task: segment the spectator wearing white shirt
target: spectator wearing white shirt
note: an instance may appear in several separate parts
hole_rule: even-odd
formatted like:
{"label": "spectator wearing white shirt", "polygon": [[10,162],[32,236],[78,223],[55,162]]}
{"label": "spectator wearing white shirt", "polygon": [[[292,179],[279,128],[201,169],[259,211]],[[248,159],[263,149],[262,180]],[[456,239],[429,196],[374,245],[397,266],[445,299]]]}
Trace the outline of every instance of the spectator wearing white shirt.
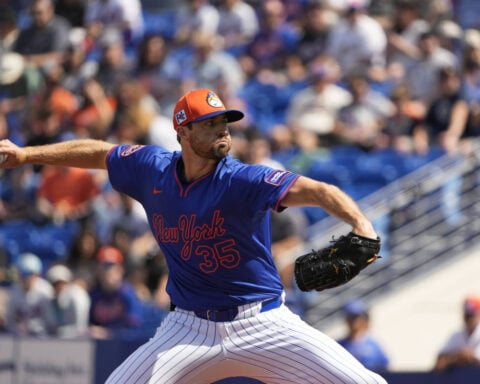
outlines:
{"label": "spectator wearing white shirt", "polygon": [[338,77],[338,66],[336,62],[328,59],[314,62],[309,69],[311,82],[309,86],[295,94],[292,98],[288,107],[287,114],[287,123],[295,130],[312,130],[322,137],[326,137],[331,134],[335,127],[339,110],[344,107],[350,104],[352,100],[352,96],[350,92],[335,83]]}
{"label": "spectator wearing white shirt", "polygon": [[434,368],[435,370],[442,371],[457,367],[476,365],[480,365],[480,297],[476,296],[468,296],[464,301],[462,310],[464,322],[464,327],[452,334],[441,348],[437,357]]}
{"label": "spectator wearing white shirt", "polygon": [[336,59],[339,64],[343,75],[347,74],[353,70],[361,67],[368,68],[376,66],[384,67],[386,63],[386,53],[387,41],[386,34],[381,24],[367,13],[367,5],[365,1],[361,0],[349,0],[347,9],[339,21],[334,25],[330,31],[327,46],[326,53]]}
{"label": "spectator wearing white shirt", "polygon": [[242,0],[221,0],[219,8],[219,22],[217,32],[223,39],[223,47],[230,52],[236,54],[242,52],[245,46],[252,41],[259,30],[259,22],[254,8],[249,4]]}
{"label": "spectator wearing white shirt", "polygon": [[19,279],[11,287],[8,293],[8,300],[6,314],[6,329],[13,334],[21,336],[44,336],[47,334],[46,309],[50,300],[53,298],[53,289],[50,283],[41,276],[43,268],[42,262],[38,256],[32,253],[23,253],[15,264]]}
{"label": "spectator wearing white shirt", "polygon": [[73,281],[73,276],[71,270],[63,264],[56,264],[49,268],[46,274],[47,279],[52,285],[54,289],[54,296],[49,303],[47,313],[47,319],[49,334],[62,338],[76,338],[88,335],[90,302],[90,298],[88,293],[85,288]]}

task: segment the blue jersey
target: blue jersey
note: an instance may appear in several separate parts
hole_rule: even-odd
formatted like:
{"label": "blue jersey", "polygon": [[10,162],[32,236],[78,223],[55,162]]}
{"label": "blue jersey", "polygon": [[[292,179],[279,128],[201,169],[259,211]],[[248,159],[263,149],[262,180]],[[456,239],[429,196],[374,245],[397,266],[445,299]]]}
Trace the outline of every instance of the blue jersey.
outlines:
{"label": "blue jersey", "polygon": [[108,155],[107,164],[111,184],[115,189],[132,197],[142,204],[147,214],[151,229],[167,261],[169,272],[167,291],[173,303],[186,310],[221,309],[272,298],[281,294],[283,288],[271,254],[270,209],[282,211],[281,201],[299,176],[290,172],[259,165],[247,165],[229,156],[221,160],[214,171],[190,183],[183,183],[177,173],[177,167],[182,152],[169,152],[159,146],[116,146]]}
{"label": "blue jersey", "polygon": [[365,336],[357,340],[353,340],[346,338],[344,338],[337,341],[341,345],[355,357],[368,369],[379,372],[387,369],[389,363],[389,359],[378,342],[368,335]]}

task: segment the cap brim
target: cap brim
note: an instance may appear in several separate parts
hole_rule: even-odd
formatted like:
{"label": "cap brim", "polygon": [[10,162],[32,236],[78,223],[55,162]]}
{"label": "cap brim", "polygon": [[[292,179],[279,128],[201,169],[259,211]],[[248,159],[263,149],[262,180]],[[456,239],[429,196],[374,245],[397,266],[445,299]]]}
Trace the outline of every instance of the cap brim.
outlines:
{"label": "cap brim", "polygon": [[244,117],[244,113],[238,110],[220,110],[222,111],[218,111],[207,114],[200,117],[191,121],[192,122],[198,122],[221,115],[226,115],[228,123],[229,122],[234,122],[240,120]]}

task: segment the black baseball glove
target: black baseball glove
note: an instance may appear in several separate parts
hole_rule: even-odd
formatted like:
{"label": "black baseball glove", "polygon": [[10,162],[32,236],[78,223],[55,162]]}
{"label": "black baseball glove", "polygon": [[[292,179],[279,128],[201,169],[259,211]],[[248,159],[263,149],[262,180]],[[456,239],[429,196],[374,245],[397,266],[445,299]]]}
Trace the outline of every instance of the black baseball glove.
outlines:
{"label": "black baseball glove", "polygon": [[301,291],[309,291],[313,290],[320,291],[342,285],[353,279],[362,270],[379,258],[378,253],[380,251],[381,243],[379,238],[373,239],[357,235],[351,232],[337,239],[332,238],[331,245],[317,251],[313,250],[309,253],[299,257],[295,260],[294,273],[296,282]]}

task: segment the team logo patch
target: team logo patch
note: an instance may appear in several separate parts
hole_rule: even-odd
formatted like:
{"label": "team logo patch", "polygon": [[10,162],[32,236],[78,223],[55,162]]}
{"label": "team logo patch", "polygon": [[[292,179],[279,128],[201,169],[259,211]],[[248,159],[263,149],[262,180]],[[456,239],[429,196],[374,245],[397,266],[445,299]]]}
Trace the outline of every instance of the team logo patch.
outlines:
{"label": "team logo patch", "polygon": [[184,109],[183,109],[179,111],[175,114],[175,117],[177,124],[181,124],[187,120],[187,116]]}
{"label": "team logo patch", "polygon": [[134,146],[129,146],[123,150],[122,151],[120,154],[122,157],[126,157],[131,155],[144,147],[144,145],[132,145]]}
{"label": "team logo patch", "polygon": [[283,180],[290,172],[281,170],[276,170],[274,171],[273,171],[266,177],[265,182],[276,186],[280,185]]}
{"label": "team logo patch", "polygon": [[222,102],[216,94],[212,92],[209,92],[207,95],[207,103],[211,106],[216,108],[220,108],[223,107],[223,103]]}

